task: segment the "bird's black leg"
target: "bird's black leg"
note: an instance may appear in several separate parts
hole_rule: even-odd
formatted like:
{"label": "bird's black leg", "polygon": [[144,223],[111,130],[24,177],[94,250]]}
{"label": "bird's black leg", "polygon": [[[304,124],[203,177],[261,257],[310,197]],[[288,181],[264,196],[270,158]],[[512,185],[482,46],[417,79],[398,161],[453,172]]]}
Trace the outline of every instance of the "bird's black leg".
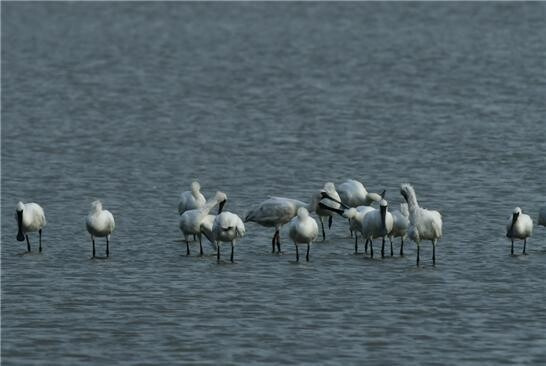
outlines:
{"label": "bird's black leg", "polygon": [[511,255],[514,255],[514,241],[512,238],[511,243]]}
{"label": "bird's black leg", "polygon": [[94,259],[96,255],[95,246],[95,241],[93,236],[92,239],[92,256]]}
{"label": "bird's black leg", "polygon": [[384,258],[384,251],[385,243],[385,239],[383,236],[382,241],[382,246],[381,253],[381,257]]}
{"label": "bird's black leg", "polygon": [[25,235],[26,240],[27,244],[27,251],[30,252],[31,252],[31,248],[29,240],[28,235]]}
{"label": "bird's black leg", "polygon": [[373,257],[373,243],[371,239],[369,239],[370,249],[370,255],[372,259]]}
{"label": "bird's black leg", "polygon": [[186,256],[189,256],[190,255],[190,251],[189,242],[186,238],[186,241],[187,249]]}
{"label": "bird's black leg", "polygon": [[197,235],[193,234],[193,240],[196,241],[196,236]]}
{"label": "bird's black leg", "polygon": [[[365,244],[365,252],[367,255],[368,251],[368,239],[366,239]],[[356,232],[355,235],[357,235]]]}
{"label": "bird's black leg", "polygon": [[219,242],[215,243],[217,244],[217,263],[220,263],[220,246]]}
{"label": "bird's black leg", "polygon": [[420,247],[418,243],[417,248],[417,261],[416,265],[419,266],[419,259],[420,261],[419,255]]}
{"label": "bird's black leg", "polygon": [[358,254],[358,237],[359,236],[355,235],[355,254]]}
{"label": "bird's black leg", "polygon": [[390,246],[391,253],[390,254],[392,258],[393,255],[393,247],[392,238],[390,237],[389,236]]}
{"label": "bird's black leg", "polygon": [[299,245],[295,244],[296,250],[296,261],[299,262],[299,253],[298,246]]}
{"label": "bird's black leg", "polygon": [[524,241],[523,252],[521,253],[526,254],[526,239],[524,239]]}
{"label": "bird's black leg", "polygon": [[232,264],[234,261],[234,244],[232,240],[231,245],[231,259],[230,257]]}
{"label": "bird's black leg", "polygon": [[109,239],[107,235],[106,238],[106,256],[109,257]]}
{"label": "bird's black leg", "polygon": [[39,252],[42,252],[42,229],[40,229],[39,232]]}
{"label": "bird's black leg", "polygon": [[310,244],[307,244],[307,248],[306,259],[307,263],[309,260]]}
{"label": "bird's black leg", "polygon": [[403,253],[403,246],[404,244],[403,237],[401,237],[401,243],[400,252],[400,256],[401,256],[405,255]]}
{"label": "bird's black leg", "polygon": [[433,254],[432,258],[433,262],[433,265],[435,265],[435,253],[436,243],[437,242],[433,241]]}
{"label": "bird's black leg", "polygon": [[281,252],[280,235],[280,231],[277,231],[277,239],[276,237],[277,250],[280,255]]}
{"label": "bird's black leg", "polygon": [[329,216],[328,223],[328,228],[331,229],[332,224],[333,220],[333,216]]}
{"label": "bird's black leg", "polygon": [[198,234],[199,243],[200,247],[200,256],[203,256],[202,239],[202,238],[201,234]]}
{"label": "bird's black leg", "polygon": [[272,253],[275,253],[276,235],[277,237],[278,231],[276,230],[274,235],[272,239]]}

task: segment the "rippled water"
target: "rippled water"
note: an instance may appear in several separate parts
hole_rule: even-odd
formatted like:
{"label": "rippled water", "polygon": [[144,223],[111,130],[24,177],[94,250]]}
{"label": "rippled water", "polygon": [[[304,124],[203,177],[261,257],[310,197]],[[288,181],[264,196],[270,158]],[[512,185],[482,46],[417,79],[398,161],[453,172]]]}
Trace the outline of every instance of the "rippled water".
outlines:
{"label": "rippled water", "polygon": [[[536,219],[538,208],[546,203],[546,47],[545,4],[423,4],[377,3],[361,4],[23,3],[2,3],[2,363],[27,365],[220,363],[395,364],[546,364],[546,228],[536,227],[526,256],[509,256],[509,244],[504,236],[504,221],[517,204]],[[210,246],[205,257],[186,257],[177,223],[177,196],[197,177],[208,197],[218,188],[229,194],[228,210],[241,214],[270,194],[307,200],[324,182],[358,178],[374,191],[385,189],[392,206],[400,203],[399,184],[407,180],[415,186],[422,205],[439,210],[444,218],[444,236],[439,245],[437,266],[432,268],[430,244],[422,246],[422,267],[415,267],[415,246],[408,243],[405,257],[379,259],[354,255],[345,220],[336,220],[325,241],[312,246],[310,263],[294,263],[295,252],[283,229],[284,256],[270,254],[271,230],[249,223],[246,236],[235,249],[236,262],[217,265]],[[40,202],[48,218],[42,254],[23,255],[25,245],[16,241],[15,203],[19,200]],[[109,260],[90,260],[91,244],[83,223],[92,199],[100,198],[117,219]]]}

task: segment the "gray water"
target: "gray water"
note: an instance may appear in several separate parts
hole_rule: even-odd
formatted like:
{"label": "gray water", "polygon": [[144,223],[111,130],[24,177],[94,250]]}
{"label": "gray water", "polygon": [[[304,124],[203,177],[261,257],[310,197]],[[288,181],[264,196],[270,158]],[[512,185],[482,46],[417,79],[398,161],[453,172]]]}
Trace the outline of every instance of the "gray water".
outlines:
{"label": "gray water", "polygon": [[[184,3],[2,3],[2,249],[2,365],[149,364],[390,364],[421,365],[546,364],[546,228],[536,226],[526,254],[511,256],[503,225],[516,205],[536,219],[539,207],[546,204],[546,35],[546,4],[390,3],[206,4]],[[295,264],[295,250],[282,230],[283,255],[270,254],[271,229],[251,223],[235,251],[235,264],[228,263],[229,249],[225,246],[218,266],[210,245],[201,259],[194,244],[192,256],[186,258],[176,211],[178,195],[198,178],[207,197],[222,189],[230,196],[226,208],[240,215],[271,194],[306,200],[327,181],[340,183],[349,177],[359,179],[372,191],[386,190],[392,208],[400,203],[399,183],[412,182],[422,205],[442,212],[445,233],[437,249],[437,265],[432,267],[430,243],[421,246],[422,266],[415,267],[415,244],[408,242],[404,258],[354,256],[346,221],[336,218],[326,240],[311,247],[311,262]],[[91,243],[84,224],[91,200],[100,198],[116,218],[109,260],[90,260]],[[16,241],[15,203],[36,201],[44,207],[48,223],[44,231],[44,253],[37,254],[37,235],[31,235],[32,254],[25,255],[26,245]],[[98,240],[97,251],[104,253],[104,241]]]}

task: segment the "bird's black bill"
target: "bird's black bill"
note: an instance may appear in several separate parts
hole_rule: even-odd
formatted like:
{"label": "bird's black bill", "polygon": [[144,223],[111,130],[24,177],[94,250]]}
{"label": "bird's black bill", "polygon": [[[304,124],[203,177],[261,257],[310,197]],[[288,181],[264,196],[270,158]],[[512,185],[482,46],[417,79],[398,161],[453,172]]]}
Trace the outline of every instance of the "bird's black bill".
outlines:
{"label": "bird's black bill", "polygon": [[383,190],[383,191],[380,195],[382,199],[384,199],[386,194],[386,190]]}
{"label": "bird's black bill", "polygon": [[226,200],[222,201],[219,204],[218,214],[220,214],[221,213],[226,202]]}
{"label": "bird's black bill", "polygon": [[382,206],[380,207],[381,219],[382,227],[386,235],[386,223],[385,225],[386,217],[387,208],[386,206]]}
{"label": "bird's black bill", "polygon": [[338,200],[330,196],[327,192],[323,191],[321,191],[321,197],[324,198],[328,199],[341,205],[343,208],[348,209],[349,207],[345,204]]}
{"label": "bird's black bill", "polygon": [[17,217],[18,229],[17,240],[20,241],[24,241],[25,239],[25,238],[22,231],[23,212],[24,211],[17,211]]}
{"label": "bird's black bill", "polygon": [[319,202],[318,206],[323,209],[331,211],[340,214],[338,215],[343,215],[344,211],[345,210],[337,209],[333,208],[326,205],[321,202]]}

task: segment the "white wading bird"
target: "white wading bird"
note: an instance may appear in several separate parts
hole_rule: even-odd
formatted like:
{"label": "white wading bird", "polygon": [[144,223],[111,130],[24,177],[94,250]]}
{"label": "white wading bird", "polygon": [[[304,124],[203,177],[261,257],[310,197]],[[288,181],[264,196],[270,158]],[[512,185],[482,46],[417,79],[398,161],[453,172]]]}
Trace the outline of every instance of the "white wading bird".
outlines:
{"label": "white wading bird", "polygon": [[272,239],[272,253],[275,253],[275,244],[279,253],[281,252],[280,245],[280,230],[283,225],[289,222],[292,218],[296,216],[298,208],[303,207],[307,208],[309,212],[315,211],[319,201],[324,197],[319,193],[312,195],[311,203],[307,204],[298,200],[281,197],[271,197],[262,202],[248,212],[243,222],[254,222],[266,227],[275,227],[275,233]]}
{"label": "white wading bird", "polygon": [[546,205],[539,210],[538,223],[538,225],[546,226]]}
{"label": "white wading bird", "polygon": [[[349,179],[337,186],[337,192],[339,195],[341,202],[345,205],[349,207],[370,206],[375,202],[379,202],[384,196],[384,192],[380,195],[376,193],[372,193],[368,192],[362,183],[356,180]],[[353,230],[351,230],[351,238],[353,234]]]}
{"label": "white wading bird", "polygon": [[[364,216],[369,212],[374,210],[374,208],[370,206],[360,206],[356,208],[351,207],[344,210],[340,209],[334,209],[326,206],[321,202],[318,206],[322,209],[331,210],[329,211],[335,212],[349,220],[349,223],[351,232],[355,232],[355,254],[358,254],[358,233],[362,233],[362,224]],[[367,251],[367,240],[366,242],[366,253]]]}
{"label": "white wading bird", "polygon": [[27,247],[27,251],[30,252],[31,248],[27,232],[28,233],[38,231],[39,237],[39,252],[42,252],[42,230],[46,224],[45,214],[41,206],[35,203],[26,203],[18,202],[16,206],[16,213],[15,217],[17,221],[18,228],[17,239],[19,241],[24,241],[26,237]]}
{"label": "white wading bird", "polygon": [[[327,198],[323,198],[320,202],[329,207],[336,209],[340,209],[340,197],[336,191],[334,183],[329,182],[324,185],[322,190],[318,193],[325,192],[329,195],[328,196],[333,198],[336,200],[331,200]],[[316,213],[319,218],[321,226],[323,240],[325,240],[325,232],[323,218],[328,216],[328,228],[330,229],[332,224],[333,216],[332,218],[333,213],[331,210],[322,208],[319,205],[316,209]]]}
{"label": "white wading bird", "polygon": [[289,236],[294,243],[296,250],[296,260],[299,261],[299,255],[298,244],[307,244],[307,248],[306,261],[309,261],[309,256],[310,246],[313,241],[315,241],[318,235],[318,226],[315,220],[309,216],[308,210],[304,207],[299,207],[297,211],[297,216],[290,221],[289,228]]}
{"label": "white wading bird", "polygon": [[91,236],[92,242],[92,256],[95,257],[95,237],[106,237],[106,256],[109,257],[109,238],[115,227],[114,216],[107,210],[103,210],[101,201],[97,200],[91,203],[91,210],[86,218],[86,227]]}
{"label": "white wading bird", "polygon": [[511,239],[511,254],[514,255],[514,239],[524,240],[523,252],[521,253],[526,254],[526,244],[527,238],[532,235],[533,225],[531,217],[527,214],[523,214],[521,209],[518,207],[516,207],[513,212],[511,217],[509,217],[506,227],[506,236]]}
{"label": "white wading bird", "polygon": [[214,242],[213,233],[213,229],[214,221],[217,215],[213,215],[209,214],[207,215],[206,215],[201,223],[201,232],[208,240],[212,245],[214,250],[216,251],[217,250],[217,246],[215,240]]}
{"label": "white wading bird", "polygon": [[184,236],[187,247],[186,255],[190,256],[189,241],[189,235],[197,235],[199,240],[200,250],[200,255],[203,255],[202,242],[202,223],[209,214],[210,210],[219,204],[218,214],[220,214],[227,200],[226,194],[218,191],[215,196],[215,197],[206,202],[203,207],[186,211],[180,216],[179,227]]}
{"label": "white wading bird", "polygon": [[201,208],[205,205],[206,201],[204,195],[200,191],[200,185],[197,181],[193,181],[191,185],[191,190],[182,192],[179,199],[178,208],[178,212],[181,216],[185,211],[194,209]]}
{"label": "white wading bird", "polygon": [[393,219],[393,229],[389,235],[389,239],[391,242],[391,256],[393,255],[392,244],[392,238],[401,237],[400,256],[403,256],[403,252],[404,238],[406,237],[409,224],[409,214],[408,205],[405,203],[400,203],[400,210],[395,210],[391,212]]}
{"label": "white wading bird", "polygon": [[442,236],[442,217],[438,211],[429,210],[419,207],[414,189],[410,184],[405,183],[401,185],[401,194],[408,204],[410,225],[408,229],[408,236],[417,244],[417,265],[419,265],[420,255],[419,257],[420,241],[423,240],[431,240],[433,247],[433,257],[432,255],[433,264],[435,264],[435,250],[437,242]]}
{"label": "white wading bird", "polygon": [[[388,204],[386,200],[382,199],[380,202],[380,208],[370,211],[364,215],[361,226],[361,232],[363,237],[370,245],[370,254],[373,259],[373,244],[372,240],[376,238],[382,238],[382,243],[381,256],[384,257],[384,253],[385,239],[392,230],[393,224],[393,218],[388,209]],[[392,244],[391,246],[391,256],[392,254]]]}
{"label": "white wading bird", "polygon": [[223,212],[215,217],[212,230],[212,236],[216,242],[217,250],[217,262],[220,263],[220,242],[231,242],[231,255],[230,259],[233,264],[234,260],[234,246],[236,238],[242,238],[245,234],[245,227],[239,216],[230,212]]}

